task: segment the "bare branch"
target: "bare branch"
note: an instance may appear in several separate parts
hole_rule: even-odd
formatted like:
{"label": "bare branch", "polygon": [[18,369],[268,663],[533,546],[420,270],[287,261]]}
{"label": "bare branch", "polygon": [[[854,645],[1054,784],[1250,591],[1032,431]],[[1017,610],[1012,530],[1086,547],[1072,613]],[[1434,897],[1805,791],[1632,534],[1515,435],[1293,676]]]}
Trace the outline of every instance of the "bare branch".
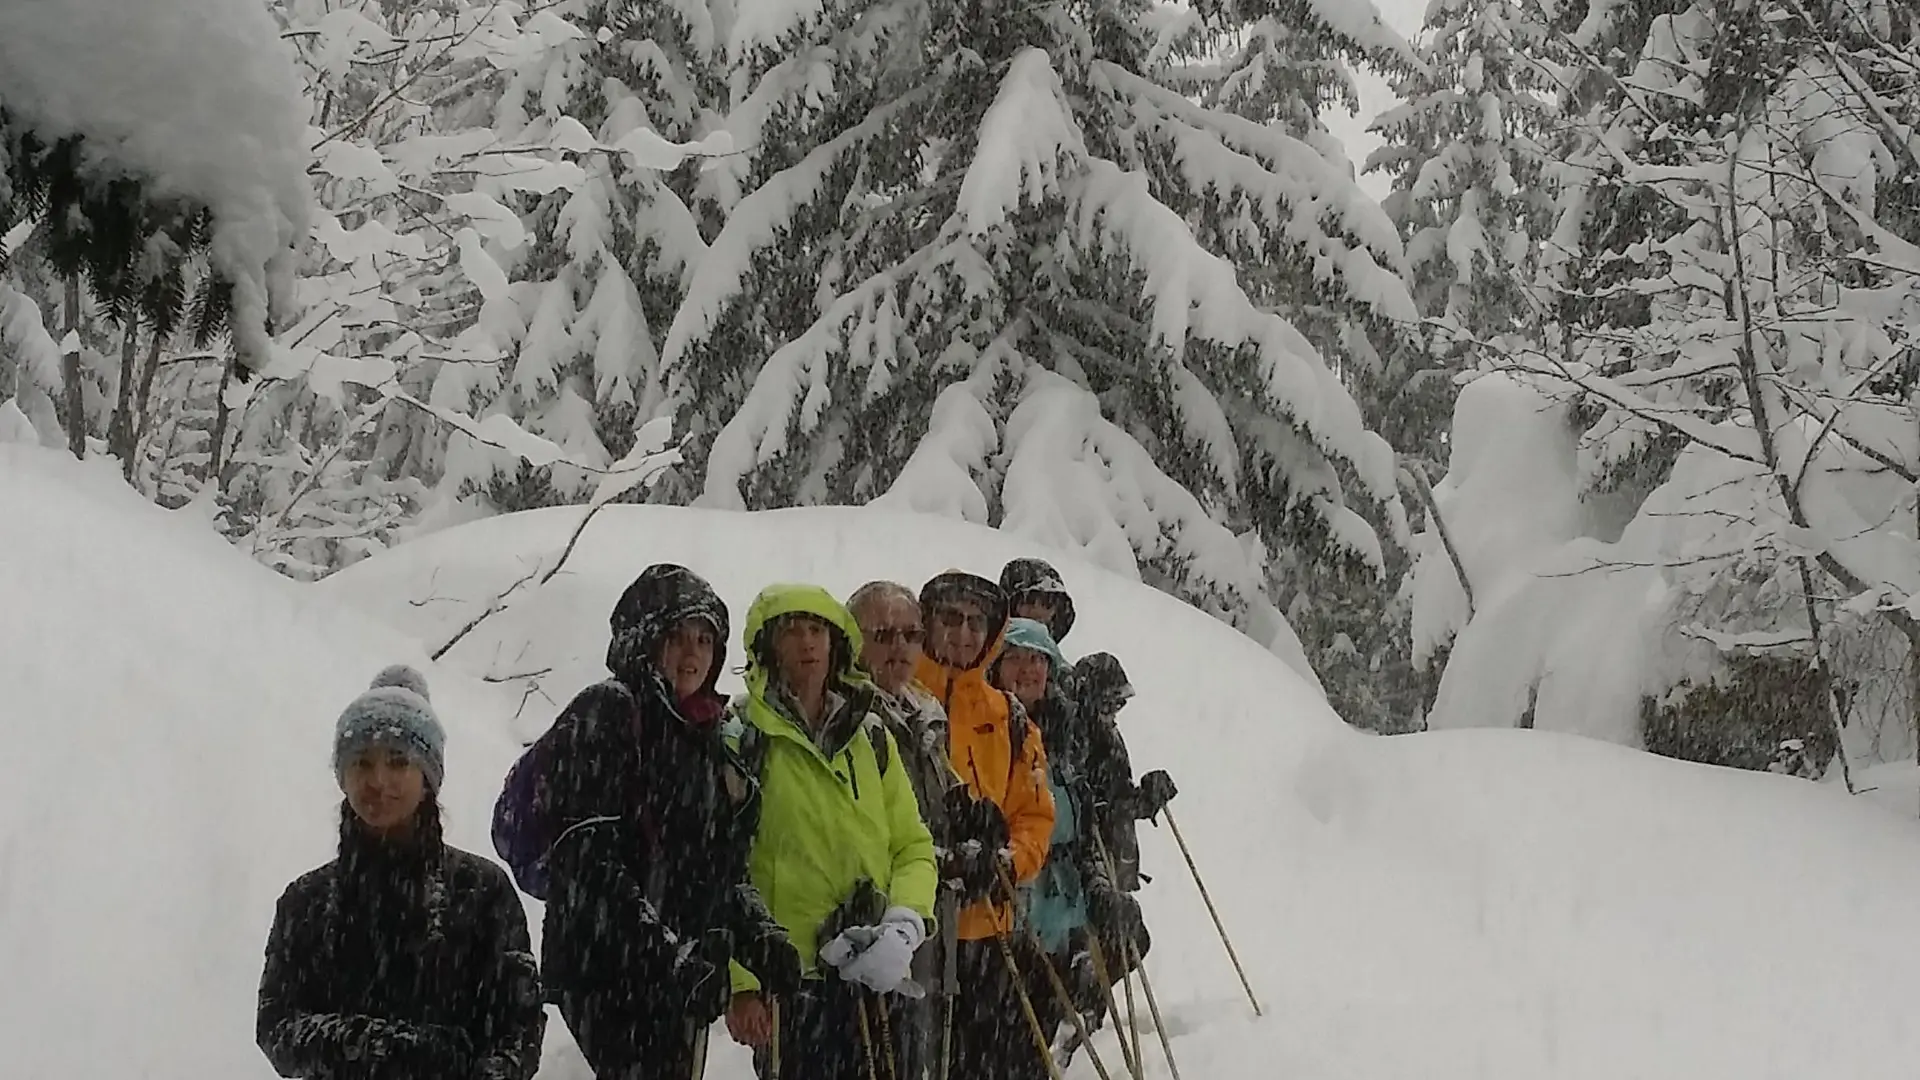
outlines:
{"label": "bare branch", "polygon": [[1419,495],[1442,542],[1445,551],[1451,561],[1459,582],[1465,595],[1469,620],[1475,615],[1475,603],[1472,585],[1462,559],[1441,514],[1434,497],[1430,482],[1421,463],[1409,460],[1403,463],[1402,472],[1408,484]]}

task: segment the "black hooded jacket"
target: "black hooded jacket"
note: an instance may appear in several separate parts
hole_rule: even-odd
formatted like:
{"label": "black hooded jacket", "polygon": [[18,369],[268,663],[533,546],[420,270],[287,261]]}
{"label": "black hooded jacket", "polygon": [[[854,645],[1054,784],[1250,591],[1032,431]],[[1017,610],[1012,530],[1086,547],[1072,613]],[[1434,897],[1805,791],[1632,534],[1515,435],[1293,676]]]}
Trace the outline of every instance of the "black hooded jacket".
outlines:
{"label": "black hooded jacket", "polygon": [[1057,645],[1062,644],[1073,626],[1076,616],[1074,605],[1061,577],[1049,562],[1036,558],[1018,558],[1008,562],[1001,572],[999,584],[1010,606],[1017,608],[1023,596],[1038,594],[1053,602],[1056,608],[1046,627]]}
{"label": "black hooded jacket", "polygon": [[500,866],[441,842],[437,809],[428,803],[414,841],[398,845],[367,836],[344,807],[339,858],[293,881],[279,901],[266,949],[256,1020],[256,1040],[280,1076],[345,1080],[528,1080],[540,1064],[545,1017],[523,908],[511,881]]}
{"label": "black hooded jacket", "polygon": [[1137,825],[1142,809],[1139,789],[1134,780],[1128,748],[1117,721],[1117,714],[1135,692],[1120,661],[1110,653],[1098,652],[1083,658],[1075,667],[1077,706],[1083,720],[1085,769],[1093,797],[1093,823],[1115,864],[1113,878],[1116,887],[1129,892],[1140,889],[1140,861]]}
{"label": "black hooded jacket", "polygon": [[[757,813],[758,787],[720,738],[717,727],[726,702],[712,689],[724,662],[728,613],[708,583],[682,566],[649,567],[623,594],[613,613],[608,665],[615,677],[581,692],[556,720],[547,797],[559,834],[549,855],[550,880],[543,936],[543,971],[584,1056],[602,1076],[680,1053],[725,1007],[728,956],[761,971],[769,954],[793,952],[747,877],[747,856]],[[661,641],[674,627],[690,617],[708,620],[714,627],[717,652],[705,687],[685,702],[676,702],[656,663]]]}

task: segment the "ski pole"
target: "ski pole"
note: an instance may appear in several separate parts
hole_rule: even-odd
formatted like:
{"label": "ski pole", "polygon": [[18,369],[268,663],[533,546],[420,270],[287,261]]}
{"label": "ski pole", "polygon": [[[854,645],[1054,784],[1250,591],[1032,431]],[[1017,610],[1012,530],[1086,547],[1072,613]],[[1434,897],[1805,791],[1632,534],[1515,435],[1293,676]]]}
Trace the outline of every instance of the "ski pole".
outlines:
{"label": "ski pole", "polygon": [[769,998],[771,1080],[781,1080],[781,1031],[780,1000],[776,998]]}
{"label": "ski pole", "polygon": [[1051,1080],[1063,1080],[1058,1063],[1054,1060],[1049,1043],[1031,999],[1026,990],[1020,970],[1010,944],[1010,932],[996,927],[995,940],[1004,963],[1008,971],[1008,975],[1035,1043],[1036,1048]]}
{"label": "ski pole", "polygon": [[875,992],[873,997],[879,1020],[879,1026],[884,1052],[883,1060],[885,1063],[888,1080],[899,1080],[896,1056],[896,1044],[893,1037],[889,1011],[886,1001],[885,995]]}
{"label": "ski pole", "polygon": [[1142,987],[1147,1000],[1158,1038],[1163,1048],[1173,1080],[1180,1080],[1180,1074],[1171,1048],[1169,1036],[1152,989],[1150,978],[1144,963],[1144,958],[1139,956],[1133,944],[1129,942],[1126,947],[1134,962],[1137,963]]}
{"label": "ski pole", "polygon": [[[1150,978],[1135,940],[1129,938],[1123,941],[1123,958],[1130,968],[1136,969],[1153,1019],[1156,1032],[1174,1080],[1181,1080],[1167,1033],[1151,988]],[[1095,836],[1096,844],[1111,879],[1117,880],[1116,864],[1103,838],[1096,831]],[[1136,1024],[1134,1031],[1137,1041],[1138,1031]],[[1136,1040],[1136,1054],[1139,1045]]]}
{"label": "ski pole", "polygon": [[1108,1012],[1116,1021],[1116,1036],[1119,1042],[1124,1063],[1135,1080],[1143,1080],[1143,1074],[1137,1056],[1117,1027],[1118,1009],[1109,975],[1110,970],[1105,961],[1104,953],[1096,929],[1088,927],[1089,952]]}
{"label": "ski pole", "polygon": [[868,1080],[878,1080],[878,1073],[875,1060],[866,998],[864,994],[856,991],[856,996],[859,1038],[865,1053]]}
{"label": "ski pole", "polygon": [[955,996],[948,994],[944,1006],[944,1017],[941,1042],[941,1057],[939,1075],[939,1080],[949,1080],[952,1050],[953,1017]]}
{"label": "ski pole", "polygon": [[[1082,1043],[1086,1046],[1100,1080],[1113,1080],[1092,1042],[1092,1035],[1078,1009],[1074,1007],[1071,995],[1030,925],[1025,928],[1027,940],[1039,957],[1058,1000],[1067,1013]],[[999,868],[1000,883],[1011,898],[1017,897],[1011,878],[1004,868]],[[1049,1062],[1053,1061],[1050,1045],[1044,1054]]]}
{"label": "ski pole", "polygon": [[[1130,968],[1123,972],[1122,984],[1128,1010],[1128,1036],[1130,1040],[1134,1060],[1144,1069],[1144,1061],[1138,1021],[1138,1011],[1134,993],[1132,972]],[[1130,942],[1122,942],[1122,964],[1132,964],[1126,958]]]}
{"label": "ski pole", "polygon": [[1227,952],[1257,1017],[1264,1015],[1244,968],[1239,959],[1220,915],[1206,887],[1188,846],[1169,808],[1163,807],[1167,822],[1188,866]]}

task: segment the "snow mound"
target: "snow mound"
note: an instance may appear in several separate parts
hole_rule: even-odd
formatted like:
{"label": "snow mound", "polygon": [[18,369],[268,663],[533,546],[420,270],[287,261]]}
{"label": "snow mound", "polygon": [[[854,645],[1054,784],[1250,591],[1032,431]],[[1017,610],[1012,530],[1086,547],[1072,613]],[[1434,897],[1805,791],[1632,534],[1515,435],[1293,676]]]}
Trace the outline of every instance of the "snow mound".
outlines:
{"label": "snow mound", "polygon": [[235,287],[235,329],[249,355],[265,358],[269,267],[290,267],[291,245],[306,231],[310,198],[304,105],[290,50],[265,5],[255,0],[16,0],[0,5],[0,102],[16,121],[48,141],[81,135],[91,167],[104,176],[134,176],[150,182],[156,192],[202,202],[214,213],[213,257]]}
{"label": "snow mound", "polygon": [[[254,998],[274,902],[288,881],[332,856],[339,796],[330,767],[332,724],[339,711],[388,662],[427,663],[416,645],[247,560],[190,512],[169,515],[128,490],[107,458],[88,463],[34,446],[0,443],[0,740],[0,965],[11,993],[0,994],[0,1045],[8,1046],[8,1077],[271,1077],[271,1070],[252,1042]],[[504,707],[491,688],[423,666],[449,733],[446,803],[452,842],[485,852],[490,801],[515,750],[497,718]]]}
{"label": "snow mound", "polygon": [[[1284,664],[1235,631],[1149,588],[1061,559],[1081,612],[1069,649],[1113,648],[1127,663],[1141,694],[1124,715],[1138,768],[1167,767],[1185,788],[1174,807],[1268,1013],[1254,1021],[1166,829],[1142,830],[1155,986],[1184,1075],[1222,1080],[1595,1080],[1785,1076],[1904,1077],[1920,1046],[1909,1003],[1920,998],[1910,907],[1920,888],[1920,842],[1911,820],[1807,782],[1678,763],[1571,736],[1492,730],[1378,738],[1348,731]],[[916,580],[954,564],[990,571],[1029,548],[993,531],[864,510],[797,510],[751,515],[644,507],[610,507],[591,525],[562,573],[515,596],[432,668],[415,644],[339,604],[349,598],[434,646],[529,571],[552,566],[580,511],[547,511],[465,525],[381,554],[317,586],[291,583],[247,562],[192,515],[160,512],[124,489],[107,461],[83,463],[34,446],[0,444],[0,884],[0,969],[15,992],[0,1002],[9,1077],[269,1078],[252,1040],[254,993],[271,905],[286,881],[329,856],[335,800],[326,746],[337,710],[387,662],[422,665],[450,734],[446,799],[453,842],[486,852],[487,809],[521,736],[546,725],[564,698],[600,674],[606,612],[629,577],[651,560],[678,559],[707,572],[736,611],[765,580],[812,579],[841,593],[871,575]],[[546,1080],[585,1077],[556,1020]],[[748,1080],[746,1057],[718,1036],[708,1076]],[[526,682],[489,687],[472,678],[548,668],[515,724]],[[1888,778],[1890,803],[1911,809],[1911,774]],[[1149,1035],[1150,1076],[1167,1076]]]}
{"label": "snow mound", "polygon": [[[1920,989],[1920,965],[1900,960],[1920,875],[1920,833],[1883,809],[1801,781],[1683,764],[1584,739],[1542,732],[1480,731],[1380,738],[1351,732],[1288,666],[1236,631],[1150,588],[1063,556],[1056,560],[1080,611],[1068,654],[1111,649],[1124,660],[1140,694],[1123,716],[1137,769],[1168,768],[1184,787],[1174,809],[1268,1013],[1254,1020],[1167,829],[1143,828],[1144,901],[1157,941],[1150,969],[1183,1074],[1232,1080],[1286,1076],[1314,1080],[1498,1080],[1903,1075],[1920,1042],[1904,1006]],[[528,582],[448,653],[445,664],[518,686],[527,699],[515,727],[523,738],[543,729],[571,693],[602,675],[608,609],[629,579],[651,561],[681,561],[708,576],[736,614],[770,580],[812,580],[842,595],[871,577],[917,583],[951,565],[989,574],[1032,547],[988,528],[865,508],[807,508],[755,514],[618,505],[591,522],[562,570],[542,586],[582,513],[562,508],[463,525],[373,557],[319,584],[437,647],[523,577]],[[750,1077],[744,1055],[718,1038],[709,1076]],[[577,1062],[548,1061],[548,1077],[585,1077]],[[1118,1077],[1119,1053],[1106,1035],[1098,1044]],[[1153,1077],[1168,1075],[1148,1036]],[[1094,1075],[1083,1057],[1072,1078]]]}

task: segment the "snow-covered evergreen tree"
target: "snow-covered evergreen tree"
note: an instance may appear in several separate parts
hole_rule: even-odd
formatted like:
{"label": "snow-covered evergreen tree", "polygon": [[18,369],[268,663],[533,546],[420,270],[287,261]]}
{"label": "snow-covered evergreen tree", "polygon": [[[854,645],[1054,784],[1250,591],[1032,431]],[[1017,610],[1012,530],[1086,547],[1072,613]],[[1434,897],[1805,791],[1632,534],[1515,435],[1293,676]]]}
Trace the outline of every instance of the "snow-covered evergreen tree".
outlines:
{"label": "snow-covered evergreen tree", "polygon": [[[1425,325],[1388,343],[1378,376],[1362,382],[1362,406],[1399,453],[1403,491],[1416,496],[1413,511],[1432,530],[1431,479],[1446,468],[1445,430],[1454,402],[1456,376],[1472,367],[1485,342],[1516,335],[1536,341],[1540,306],[1529,293],[1540,236],[1551,204],[1545,181],[1552,109],[1549,36],[1535,5],[1515,0],[1435,0],[1427,10],[1420,60],[1397,84],[1402,103],[1377,117],[1372,128],[1385,139],[1365,168],[1388,175],[1394,188],[1383,204],[1406,243],[1412,292]],[[1351,612],[1349,634],[1370,642],[1362,681],[1371,694],[1393,693],[1392,715],[1417,718],[1429,701],[1438,676],[1410,665],[1410,594],[1402,586]],[[1389,551],[1389,584],[1403,586],[1412,561]]]}
{"label": "snow-covered evergreen tree", "polygon": [[[266,365],[273,302],[283,299],[293,244],[305,227],[309,196],[299,141],[298,94],[286,51],[264,9],[250,0],[164,0],[130,10],[106,0],[69,0],[0,10],[0,275],[6,275],[0,337],[16,350],[4,360],[42,438],[56,417],[74,451],[84,456],[90,435],[107,434],[109,450],[131,464],[143,332],[158,343],[184,328],[202,343],[231,330],[239,361],[251,370]],[[61,327],[61,361],[49,371],[44,329]]]}
{"label": "snow-covered evergreen tree", "polygon": [[[1538,319],[1526,293],[1550,203],[1545,178],[1552,135],[1552,36],[1538,18],[1536,5],[1518,0],[1438,0],[1429,7],[1422,52],[1427,64],[1397,87],[1404,101],[1378,118],[1372,126],[1387,142],[1369,158],[1366,168],[1390,174],[1394,191],[1383,204],[1405,236],[1414,295],[1423,316],[1478,341],[1532,330]],[[1449,351],[1444,333],[1437,344]]]}
{"label": "snow-covered evergreen tree", "polygon": [[[1270,640],[1292,638],[1265,598],[1268,552],[1299,548],[1379,571],[1380,540],[1354,506],[1356,495],[1398,522],[1391,450],[1367,426],[1326,356],[1342,339],[1312,340],[1280,311],[1339,310],[1389,323],[1413,318],[1393,227],[1299,115],[1300,138],[1278,123],[1303,100],[1287,70],[1215,64],[1196,56],[1196,14],[1132,0],[1020,7],[898,0],[855,7],[740,6],[727,32],[733,98],[727,124],[741,150],[720,172],[746,194],[730,207],[664,345],[671,403],[693,440],[680,496],[736,508],[878,500],[995,524],[1144,576]],[[1214,16],[1242,41],[1300,39],[1288,56],[1366,54],[1350,5],[1311,5],[1263,14]]]}
{"label": "snow-covered evergreen tree", "polygon": [[[595,0],[565,6],[580,34],[552,50],[507,93],[495,131],[561,139],[579,152],[580,181],[525,201],[528,247],[516,260],[513,295],[520,317],[510,328],[512,361],[501,370],[502,382],[472,387],[487,411],[504,411],[563,449],[571,461],[604,468],[632,449],[639,421],[657,412],[662,394],[657,351],[705,247],[697,189],[702,172],[681,147],[717,127],[715,104],[724,104],[723,68],[710,15],[702,4],[663,5],[632,0]],[[569,467],[536,470],[512,460],[494,460],[491,476],[473,475],[493,507],[506,510],[580,499],[592,488],[592,473]]]}
{"label": "snow-covered evergreen tree", "polygon": [[[1432,644],[1463,623],[1435,709],[1441,723],[1505,723],[1523,715],[1689,757],[1818,773],[1843,747],[1857,761],[1911,753],[1912,702],[1901,677],[1920,638],[1908,601],[1920,590],[1920,550],[1913,527],[1920,444],[1911,416],[1920,250],[1900,203],[1920,165],[1911,134],[1920,118],[1920,71],[1897,62],[1914,47],[1913,16],[1888,7],[1699,1],[1670,11],[1628,3],[1593,12],[1563,37],[1585,68],[1565,93],[1571,145],[1548,281],[1558,292],[1556,339],[1509,356],[1536,403],[1456,418],[1456,431],[1499,425],[1553,402],[1561,431],[1458,462],[1443,495],[1468,519],[1455,534],[1479,607],[1468,621],[1455,567],[1434,536],[1422,558],[1422,636]],[[1570,508],[1563,529],[1530,552],[1489,560],[1470,507],[1501,457],[1561,462],[1558,481],[1532,486]],[[1617,43],[1638,36],[1627,63],[1610,67]]]}
{"label": "snow-covered evergreen tree", "polygon": [[[314,576],[398,540],[408,526],[431,527],[514,500],[490,498],[530,477],[543,487],[555,472],[597,481],[617,458],[583,420],[595,385],[616,396],[631,384],[636,336],[604,300],[589,316],[606,319],[606,379],[581,381],[571,358],[542,379],[530,375],[524,342],[540,340],[542,311],[556,308],[542,279],[553,249],[536,250],[521,207],[567,206],[610,157],[632,152],[603,144],[562,108],[582,72],[586,33],[554,8],[529,12],[493,3],[394,7],[368,3],[353,7],[288,0],[281,14],[300,50],[314,113],[310,136],[322,209],[299,287],[299,320],[280,336],[274,366],[252,385],[239,414],[234,471],[221,477],[228,532],[284,572]],[[635,445],[630,411],[620,453]],[[655,158],[677,146],[640,146]]]}

